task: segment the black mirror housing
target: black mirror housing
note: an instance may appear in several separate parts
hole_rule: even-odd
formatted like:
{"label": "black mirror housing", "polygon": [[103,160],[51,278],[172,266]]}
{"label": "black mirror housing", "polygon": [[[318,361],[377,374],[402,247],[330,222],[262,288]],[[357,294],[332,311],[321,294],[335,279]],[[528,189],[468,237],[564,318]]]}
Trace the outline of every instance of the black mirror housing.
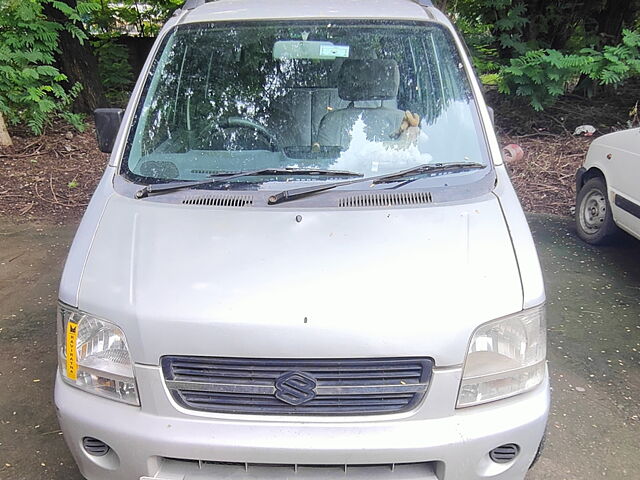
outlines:
{"label": "black mirror housing", "polygon": [[96,128],[96,132],[99,149],[105,153],[111,153],[123,118],[124,110],[119,108],[99,108],[94,111],[94,117]]}

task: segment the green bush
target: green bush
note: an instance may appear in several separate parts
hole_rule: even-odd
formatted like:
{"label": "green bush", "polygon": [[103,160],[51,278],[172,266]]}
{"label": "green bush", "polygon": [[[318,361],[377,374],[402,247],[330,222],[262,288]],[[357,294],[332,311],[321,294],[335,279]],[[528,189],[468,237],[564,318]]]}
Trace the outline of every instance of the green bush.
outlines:
{"label": "green bush", "polygon": [[82,117],[70,112],[70,106],[82,88],[81,84],[66,85],[66,76],[56,68],[54,57],[58,47],[58,35],[63,28],[80,40],[84,40],[84,34],[74,22],[79,21],[79,14],[91,8],[79,2],[76,10],[59,1],[50,1],[51,5],[64,13],[70,21],[64,25],[48,20],[43,13],[43,6],[50,0],[3,0],[0,5],[0,110],[11,125],[24,124],[35,134],[41,134],[46,126],[55,118],[62,118],[79,129],[83,128]]}
{"label": "green bush", "polygon": [[580,78],[587,78],[597,86],[618,86],[632,76],[640,75],[640,35],[639,31],[624,30],[622,43],[614,46],[606,46],[600,51],[590,48],[585,48],[574,54],[565,54],[557,50],[545,49],[530,51],[519,57],[511,60],[509,64],[500,68],[498,76],[499,90],[503,93],[528,97],[533,108],[539,110],[553,103],[557,97],[565,93],[570,85],[577,84]]}

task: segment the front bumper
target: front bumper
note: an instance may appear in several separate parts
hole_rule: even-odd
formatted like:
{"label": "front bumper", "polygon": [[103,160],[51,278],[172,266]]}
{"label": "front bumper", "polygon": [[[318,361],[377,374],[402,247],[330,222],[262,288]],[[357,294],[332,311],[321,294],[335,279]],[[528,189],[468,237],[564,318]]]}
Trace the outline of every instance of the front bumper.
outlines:
{"label": "front bumper", "polygon": [[[241,480],[254,478],[285,479],[356,478],[406,480],[468,480],[481,479],[510,480],[523,479],[535,455],[544,433],[550,403],[548,377],[534,390],[518,396],[484,405],[458,410],[454,409],[461,372],[459,368],[435,370],[430,389],[423,404],[415,411],[402,414],[370,417],[335,418],[296,418],[217,415],[185,411],[174,404],[165,388],[159,367],[137,365],[136,372],[142,407],[134,407],[86,393],[64,383],[59,376],[56,380],[55,399],[60,423],[67,443],[83,475],[90,480],[137,480],[143,478],[182,480],[232,478]],[[508,464],[492,462],[488,454],[494,447],[515,442],[520,448],[520,454]],[[111,447],[111,452],[103,457],[90,456],[82,447],[82,439],[88,436],[101,440]]]}

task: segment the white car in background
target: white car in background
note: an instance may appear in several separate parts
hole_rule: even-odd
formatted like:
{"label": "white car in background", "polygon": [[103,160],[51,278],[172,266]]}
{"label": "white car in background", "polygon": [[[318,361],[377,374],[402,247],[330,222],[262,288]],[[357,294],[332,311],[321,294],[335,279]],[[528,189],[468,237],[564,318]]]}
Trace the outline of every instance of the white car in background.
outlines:
{"label": "white car in background", "polygon": [[585,241],[594,245],[607,243],[615,236],[619,228],[640,239],[640,127],[606,135],[595,140],[590,146],[585,162],[576,175],[576,225],[578,236]]}

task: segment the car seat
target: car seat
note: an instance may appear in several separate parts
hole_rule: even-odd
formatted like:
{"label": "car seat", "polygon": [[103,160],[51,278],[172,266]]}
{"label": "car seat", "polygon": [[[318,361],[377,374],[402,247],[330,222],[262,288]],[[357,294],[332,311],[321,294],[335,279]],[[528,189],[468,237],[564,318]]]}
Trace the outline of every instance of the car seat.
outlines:
{"label": "car seat", "polygon": [[[341,99],[350,102],[346,108],[328,112],[321,120],[319,128],[317,142],[323,146],[339,146],[344,149],[348,148],[351,139],[350,132],[360,115],[365,124],[365,131],[369,140],[376,141],[388,141],[399,129],[404,117],[405,112],[396,108],[387,107],[386,100],[396,100],[399,88],[400,78],[397,61],[385,59],[370,59],[362,60],[350,59],[344,61],[340,70],[338,81],[338,94]],[[371,104],[355,104],[363,101],[377,103]]]}

